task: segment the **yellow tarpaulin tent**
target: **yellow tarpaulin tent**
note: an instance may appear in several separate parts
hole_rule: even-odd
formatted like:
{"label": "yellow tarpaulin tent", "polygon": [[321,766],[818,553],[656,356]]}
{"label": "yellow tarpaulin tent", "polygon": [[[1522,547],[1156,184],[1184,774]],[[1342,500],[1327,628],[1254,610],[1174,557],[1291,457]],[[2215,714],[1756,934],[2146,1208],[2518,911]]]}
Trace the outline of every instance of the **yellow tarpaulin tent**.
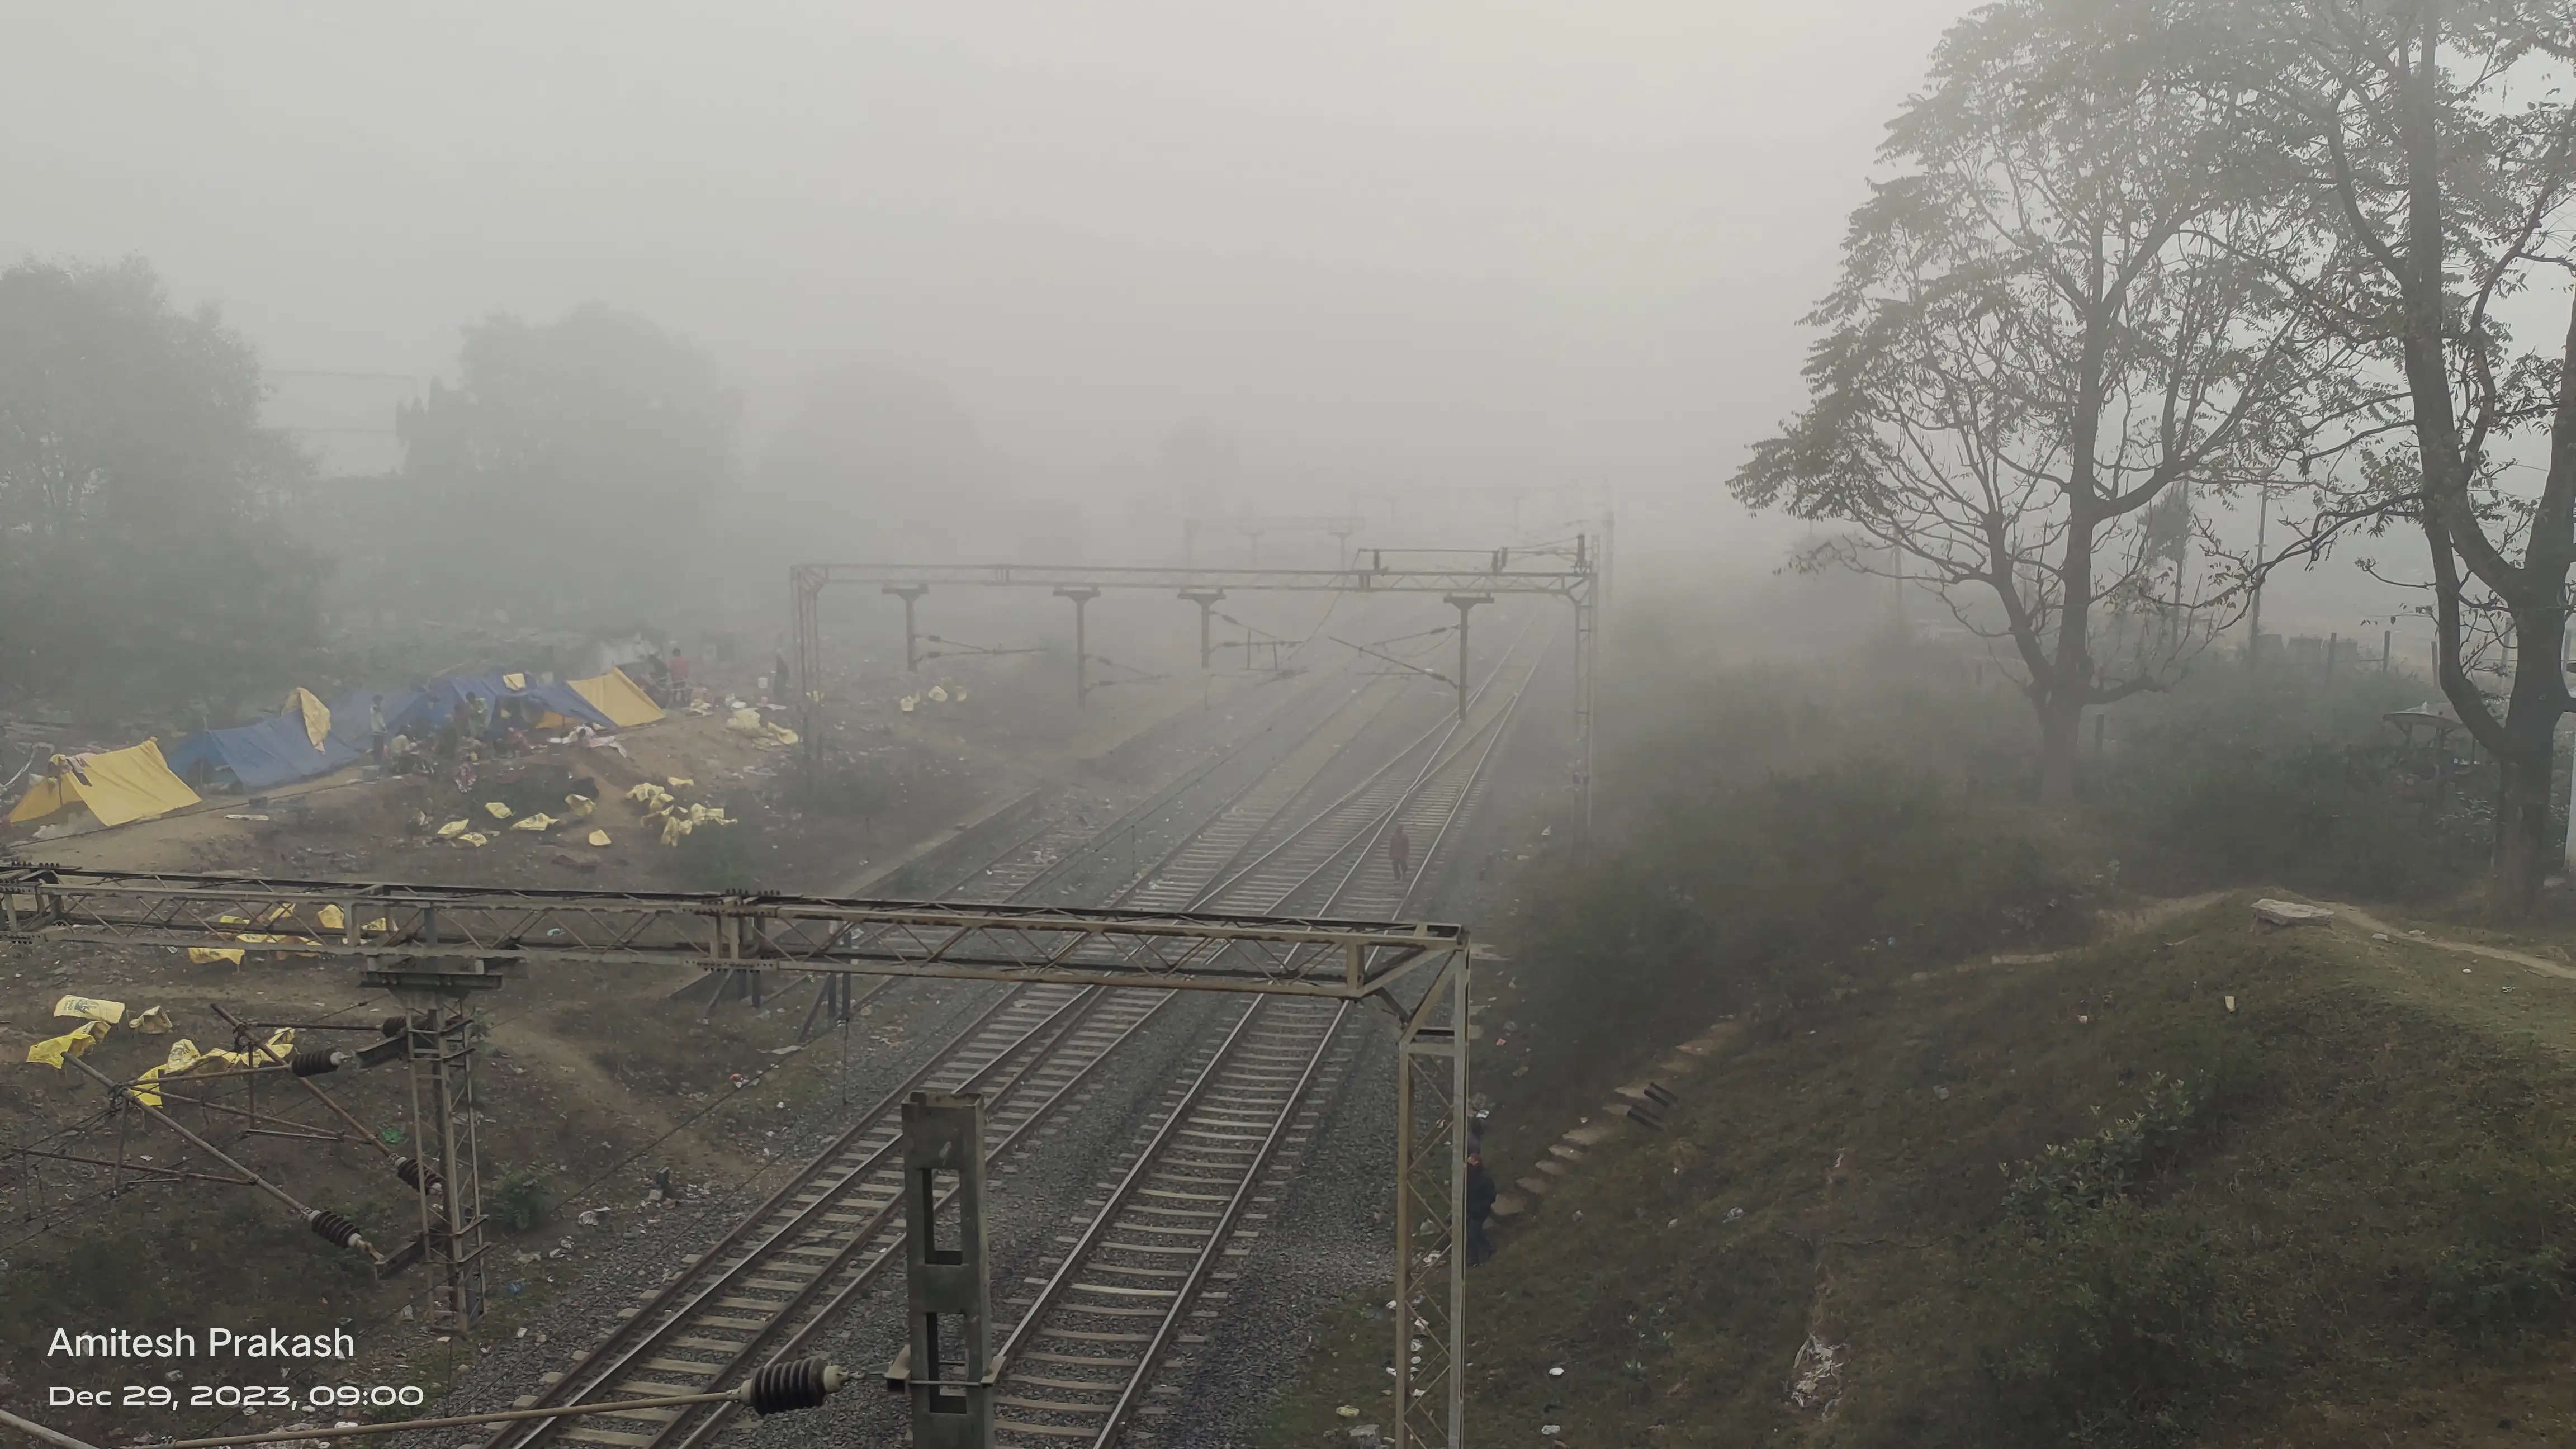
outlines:
{"label": "yellow tarpaulin tent", "polygon": [[612,669],[603,675],[567,682],[580,696],[621,728],[650,724],[663,718],[663,712],[622,670]]}
{"label": "yellow tarpaulin tent", "polygon": [[309,741],[317,751],[323,749],[330,731],[331,712],[312,692],[299,687],[293,690],[286,701],[283,712],[298,716]]}
{"label": "yellow tarpaulin tent", "polygon": [[104,826],[157,817],[170,811],[199,803],[199,796],[169,770],[155,739],[125,749],[73,757],[55,756],[48,774],[31,787],[7,818],[10,824],[43,819],[75,805],[85,805]]}

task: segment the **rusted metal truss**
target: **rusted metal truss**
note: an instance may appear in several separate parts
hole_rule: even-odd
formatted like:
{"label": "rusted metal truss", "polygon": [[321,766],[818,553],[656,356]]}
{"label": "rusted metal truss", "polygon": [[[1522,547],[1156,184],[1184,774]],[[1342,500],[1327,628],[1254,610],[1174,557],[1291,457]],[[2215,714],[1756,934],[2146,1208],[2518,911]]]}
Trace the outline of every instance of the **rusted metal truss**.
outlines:
{"label": "rusted metal truss", "polygon": [[1136,986],[1365,998],[1430,968],[1465,959],[1469,933],[1458,925],[999,905],[972,906],[771,894],[734,895],[500,888],[79,869],[0,862],[0,934],[99,945],[248,948],[349,957],[613,966],[665,966]]}

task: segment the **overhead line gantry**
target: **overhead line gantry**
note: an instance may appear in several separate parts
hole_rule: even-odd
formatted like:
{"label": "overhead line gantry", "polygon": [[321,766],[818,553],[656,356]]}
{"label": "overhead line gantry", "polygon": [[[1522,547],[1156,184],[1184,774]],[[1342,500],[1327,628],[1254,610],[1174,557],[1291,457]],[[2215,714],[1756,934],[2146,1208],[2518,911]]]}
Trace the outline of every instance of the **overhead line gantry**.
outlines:
{"label": "overhead line gantry", "polygon": [[1236,592],[1439,595],[1459,611],[1461,662],[1457,683],[1464,717],[1466,620],[1471,608],[1504,595],[1562,596],[1573,607],[1575,628],[1575,772],[1587,831],[1590,814],[1598,611],[1606,591],[1607,571],[1601,536],[1579,535],[1530,550],[1361,549],[1346,568],[1318,569],[1103,566],[1068,563],[1006,564],[797,564],[790,569],[797,688],[804,702],[800,726],[809,751],[820,748],[816,714],[822,697],[819,598],[833,584],[873,585],[904,603],[907,669],[919,668],[916,602],[934,586],[1047,589],[1075,605],[1077,703],[1088,703],[1087,604],[1105,590],[1165,592],[1199,606],[1202,669],[1211,654],[1210,623],[1216,604]]}

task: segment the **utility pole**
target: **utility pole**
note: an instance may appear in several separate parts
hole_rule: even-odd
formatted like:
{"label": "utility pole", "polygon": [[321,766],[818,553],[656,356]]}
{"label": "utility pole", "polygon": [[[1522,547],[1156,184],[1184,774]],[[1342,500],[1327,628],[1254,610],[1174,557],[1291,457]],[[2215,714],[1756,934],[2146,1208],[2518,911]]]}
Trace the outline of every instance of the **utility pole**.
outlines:
{"label": "utility pole", "polygon": [[1074,606],[1076,639],[1076,675],[1078,707],[1087,707],[1087,661],[1086,604],[1100,594],[1100,588],[1084,586],[1080,587],[1059,587],[1054,590],[1056,596],[1071,600]]}
{"label": "utility pole", "polygon": [[2265,558],[2268,530],[2268,488],[2259,494],[2258,513],[2257,576],[2253,589],[2249,615],[2250,633],[2247,655],[2249,668],[2258,664],[2262,638],[2261,613],[2263,586],[2266,571]]}
{"label": "utility pole", "polygon": [[1459,647],[1456,681],[1458,718],[1463,723],[1467,715],[1469,688],[1469,614],[1473,607],[1494,602],[1491,594],[1450,594],[1444,600],[1458,609],[1459,615],[1458,635]]}

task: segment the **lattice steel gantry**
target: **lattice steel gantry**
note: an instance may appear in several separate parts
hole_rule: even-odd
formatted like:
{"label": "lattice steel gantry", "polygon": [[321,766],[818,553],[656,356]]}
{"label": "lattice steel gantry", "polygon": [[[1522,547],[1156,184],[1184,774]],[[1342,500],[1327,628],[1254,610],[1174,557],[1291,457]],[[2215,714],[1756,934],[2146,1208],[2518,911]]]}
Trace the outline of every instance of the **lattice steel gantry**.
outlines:
{"label": "lattice steel gantry", "polygon": [[[260,946],[360,961],[373,979],[440,1001],[470,1064],[472,1032],[460,999],[531,966],[689,966],[711,971],[816,972],[1302,995],[1369,1002],[1394,1018],[1402,1060],[1398,1101],[1394,1444],[1456,1448],[1463,1442],[1465,1163],[1469,1070],[1466,1022],[1472,951],[1466,927],[1434,923],[881,901],[807,896],[547,890],[73,869],[0,861],[0,939],[100,946],[238,948],[245,921],[342,923],[296,935],[270,925]],[[471,1164],[462,1158],[421,1191],[424,1240],[454,1266],[455,1302],[471,1311],[470,1276],[479,1269],[479,1205],[466,1200]],[[471,1123],[470,1083],[445,1064],[446,1030],[414,1026],[409,1056],[419,1073],[424,1052],[446,1074],[445,1121]],[[459,1229],[430,1237],[430,1198]],[[472,1135],[449,1130],[447,1144],[470,1158]]]}

